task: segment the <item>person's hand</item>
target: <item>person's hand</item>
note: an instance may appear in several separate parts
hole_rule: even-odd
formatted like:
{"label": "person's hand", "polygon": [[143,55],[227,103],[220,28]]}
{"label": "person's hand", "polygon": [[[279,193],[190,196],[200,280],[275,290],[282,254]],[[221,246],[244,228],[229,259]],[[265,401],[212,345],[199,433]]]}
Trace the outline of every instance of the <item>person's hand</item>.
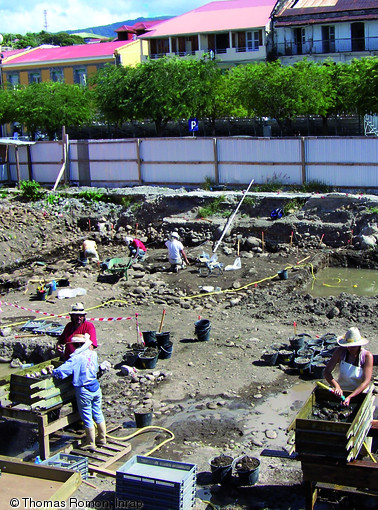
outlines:
{"label": "person's hand", "polygon": [[54,369],[54,365],[48,365],[46,368],[46,369],[49,374],[53,374],[52,373]]}
{"label": "person's hand", "polygon": [[56,345],[56,349],[59,353],[63,353],[64,351],[64,345],[62,344],[58,344]]}
{"label": "person's hand", "polygon": [[342,404],[345,406],[349,406],[351,397],[349,396],[346,398],[345,399]]}
{"label": "person's hand", "polygon": [[337,396],[341,397],[343,394],[343,392],[340,386],[336,387],[335,387],[333,391]]}

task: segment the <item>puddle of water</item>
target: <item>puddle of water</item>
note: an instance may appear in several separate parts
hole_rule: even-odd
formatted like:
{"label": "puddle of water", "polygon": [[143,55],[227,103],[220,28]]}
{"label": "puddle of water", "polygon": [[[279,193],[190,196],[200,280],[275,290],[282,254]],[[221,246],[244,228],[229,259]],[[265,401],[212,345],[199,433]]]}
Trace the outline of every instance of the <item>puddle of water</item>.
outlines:
{"label": "puddle of water", "polygon": [[344,292],[350,294],[361,296],[374,296],[378,295],[378,271],[365,269],[343,268],[328,267],[318,272],[315,279],[306,287],[306,291],[314,297],[319,297],[336,296]]}

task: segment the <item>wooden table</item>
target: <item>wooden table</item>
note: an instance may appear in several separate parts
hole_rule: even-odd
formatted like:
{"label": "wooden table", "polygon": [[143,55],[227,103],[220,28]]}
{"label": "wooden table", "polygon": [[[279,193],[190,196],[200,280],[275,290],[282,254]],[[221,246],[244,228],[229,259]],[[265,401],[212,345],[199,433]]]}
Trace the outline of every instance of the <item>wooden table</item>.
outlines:
{"label": "wooden table", "polygon": [[11,407],[0,407],[0,416],[3,417],[37,424],[38,428],[39,446],[39,450],[41,459],[44,460],[50,456],[50,447],[49,436],[55,432],[80,420],[80,416],[75,406],[71,412],[64,416],[51,420],[51,411],[60,411],[63,406],[61,404],[44,411],[34,411],[17,408],[17,406]]}
{"label": "wooden table", "polygon": [[[341,491],[353,488],[353,492],[360,492],[377,497],[377,509],[378,507],[378,463],[375,463],[371,460],[354,460],[350,462],[325,457],[322,455],[314,455],[300,454],[297,458],[301,463],[302,470],[305,489],[305,506],[306,510],[313,510],[317,499],[319,489],[324,488],[328,488]],[[378,420],[373,421],[368,435],[374,437],[378,437]],[[366,491],[367,488],[374,492]]]}

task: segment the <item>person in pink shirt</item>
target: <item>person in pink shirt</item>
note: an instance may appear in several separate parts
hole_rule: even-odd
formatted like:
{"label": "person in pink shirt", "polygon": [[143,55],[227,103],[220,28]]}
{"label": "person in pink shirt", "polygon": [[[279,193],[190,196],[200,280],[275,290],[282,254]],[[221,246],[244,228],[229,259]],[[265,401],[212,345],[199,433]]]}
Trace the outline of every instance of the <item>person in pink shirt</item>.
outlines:
{"label": "person in pink shirt", "polygon": [[147,249],[143,243],[138,239],[134,239],[130,237],[126,237],[125,242],[129,249],[130,255],[131,257],[135,257],[142,261],[144,259]]}

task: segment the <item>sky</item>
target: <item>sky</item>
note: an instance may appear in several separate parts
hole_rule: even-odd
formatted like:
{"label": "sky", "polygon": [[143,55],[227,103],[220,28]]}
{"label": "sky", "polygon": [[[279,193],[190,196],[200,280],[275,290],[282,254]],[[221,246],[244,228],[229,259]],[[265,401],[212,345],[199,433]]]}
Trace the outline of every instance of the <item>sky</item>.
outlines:
{"label": "sky", "polygon": [[176,16],[208,3],[213,0],[112,0],[108,1],[100,0],[19,0],[14,3],[10,0],[0,0],[0,33],[17,33],[23,35],[29,32],[39,32],[46,29],[45,10],[47,22],[47,31],[54,32],[100,26],[120,21],[131,20],[141,17]]}

